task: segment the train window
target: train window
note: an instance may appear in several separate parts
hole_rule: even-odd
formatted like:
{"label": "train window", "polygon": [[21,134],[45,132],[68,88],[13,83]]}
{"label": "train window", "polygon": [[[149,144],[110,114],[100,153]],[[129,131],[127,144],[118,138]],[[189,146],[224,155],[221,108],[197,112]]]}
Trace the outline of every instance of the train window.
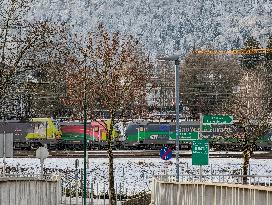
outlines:
{"label": "train window", "polygon": [[161,124],[160,127],[160,131],[162,131],[166,132],[170,131],[170,125],[168,124]]}
{"label": "train window", "polygon": [[98,132],[99,131],[99,127],[98,126],[94,126],[94,132]]}
{"label": "train window", "polygon": [[144,127],[142,126],[140,126],[139,129],[140,132],[143,132],[144,131]]}

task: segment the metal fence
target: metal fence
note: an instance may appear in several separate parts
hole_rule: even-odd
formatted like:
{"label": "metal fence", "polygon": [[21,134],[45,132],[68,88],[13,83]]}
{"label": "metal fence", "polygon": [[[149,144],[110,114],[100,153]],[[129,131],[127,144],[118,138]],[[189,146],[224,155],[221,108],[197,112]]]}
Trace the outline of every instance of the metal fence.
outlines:
{"label": "metal fence", "polygon": [[[62,194],[61,201],[62,205],[69,205],[82,204],[83,198],[83,175],[82,170],[78,170],[78,173],[72,173],[68,172],[61,175]],[[97,181],[93,180],[89,175],[87,178],[87,205],[107,205],[109,200],[108,183],[105,181]],[[115,183],[116,200],[118,205],[120,205],[130,197],[128,191],[127,185],[124,183]]]}
{"label": "metal fence", "polygon": [[[258,185],[261,186],[272,186],[272,175],[181,175],[179,179],[180,182],[200,182],[217,183],[221,183],[240,184]],[[153,176],[157,179],[161,181],[170,182],[175,182],[176,180],[176,176],[172,175],[159,175],[157,176]]]}
{"label": "metal fence", "polygon": [[[180,182],[194,182],[229,183],[235,183],[239,184],[244,183],[245,177],[247,178],[247,183],[253,185],[272,186],[272,167],[270,162],[261,163],[253,160],[249,168],[249,176],[244,176],[241,175],[242,172],[241,163],[233,163],[229,162],[224,164],[219,159],[207,166],[202,166],[201,171],[199,166],[192,166],[189,161],[180,163]],[[116,196],[119,204],[135,196],[141,192],[148,193],[150,190],[150,183],[153,176],[165,181],[175,181],[175,164],[172,162],[168,162],[167,167],[162,163],[155,164],[153,161],[145,162],[140,161],[135,163],[130,162],[128,165],[123,162],[116,165],[115,174],[115,180],[117,183],[115,184]],[[44,174],[43,177],[47,179],[55,179],[57,178],[61,180],[62,194],[62,204],[69,205],[76,204],[76,202],[81,205],[82,199],[82,169],[72,167],[66,168],[59,166],[50,167],[48,166],[43,169]],[[103,163],[97,164],[88,170],[87,183],[88,190],[87,195],[88,196],[87,201],[89,205],[108,205],[108,181],[107,164]],[[6,177],[25,177],[40,178],[40,168],[38,163],[34,163],[29,166],[28,164],[9,162],[6,168]],[[0,167],[0,178],[3,171],[3,167]],[[164,175],[166,173],[169,175]]]}

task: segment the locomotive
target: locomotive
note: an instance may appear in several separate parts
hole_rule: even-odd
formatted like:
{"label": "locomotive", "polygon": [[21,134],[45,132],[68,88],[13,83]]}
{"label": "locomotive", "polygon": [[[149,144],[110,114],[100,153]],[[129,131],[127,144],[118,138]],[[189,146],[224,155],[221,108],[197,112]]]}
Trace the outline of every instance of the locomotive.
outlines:
{"label": "locomotive", "polygon": [[[64,150],[62,149],[75,150],[82,150],[83,148],[84,130],[84,124],[80,122],[63,122],[61,123],[60,124],[60,129],[62,133],[62,137],[59,141],[57,149]],[[87,122],[86,131],[86,135],[88,144],[87,145],[88,149],[106,149],[108,144],[107,143],[107,132],[105,127],[109,127],[109,125],[110,121],[102,122],[103,121],[96,122],[98,121],[93,121],[88,123]],[[118,140],[119,132],[115,129],[113,129],[113,136],[116,140],[115,141],[117,147],[119,143],[117,144]]]}
{"label": "locomotive", "polygon": [[[28,150],[35,149],[46,144],[49,149],[54,150],[52,149],[65,150],[65,149],[72,150],[83,150],[84,128],[84,124],[80,122],[59,122],[50,118],[32,118],[31,120],[19,121],[21,120],[16,120],[0,121],[0,133],[13,133],[13,143],[14,149],[23,150]],[[88,122],[87,124],[86,135],[89,149],[93,149],[98,148],[102,149],[106,148],[107,144],[106,139],[106,131],[105,127],[109,125],[109,121],[104,122]],[[116,139],[119,134],[115,128],[113,131],[113,135]]]}
{"label": "locomotive", "polygon": [[27,149],[36,148],[45,144],[46,144],[50,147],[55,146],[57,141],[60,137],[61,133],[56,126],[55,121],[54,121],[50,118],[34,118],[30,120],[15,120],[1,121],[0,124],[0,133],[13,133],[13,143],[14,149]]}
{"label": "locomotive", "polygon": [[[170,145],[170,146],[175,144],[176,135],[175,131],[176,129],[175,122],[158,122],[141,121],[137,122],[130,122],[127,127],[125,135],[125,140],[124,144],[125,148],[134,149],[159,149],[165,145]],[[241,151],[242,138],[241,137],[239,127],[235,124],[214,124],[210,125],[202,125],[202,138],[208,140],[210,145],[210,149],[218,150]],[[179,126],[180,140],[180,149],[184,149],[188,150],[191,149],[192,140],[188,139],[182,139],[181,135],[185,133],[194,132],[200,132],[200,121],[181,121]],[[257,141],[256,150],[272,150],[272,133],[269,129],[264,136],[260,136]]]}
{"label": "locomotive", "polygon": [[[31,120],[25,121],[17,121],[15,120],[0,122],[0,133],[13,133],[14,149],[26,149],[28,150],[35,149],[46,144],[49,149],[54,150],[83,150],[84,126],[82,122],[59,122],[50,118],[32,118]],[[163,122],[141,121],[129,122],[126,126],[124,134],[121,134],[116,127],[113,131],[113,141],[115,149],[159,149],[166,145],[171,146],[175,145],[176,134],[175,131],[175,122]],[[202,130],[202,138],[207,139],[211,149],[219,150],[241,151],[242,138],[240,136],[239,127],[235,125],[225,124],[214,124],[212,125],[203,125]],[[106,149],[108,145],[106,137],[106,131],[105,127],[108,126],[110,121],[102,122],[98,122],[93,121],[87,123],[86,135],[88,144],[87,145],[88,149]],[[192,140],[181,137],[185,133],[196,132],[200,131],[200,121],[181,121],[179,127],[180,127],[180,149],[191,149]],[[272,133],[269,129],[266,134],[258,138],[257,143],[256,150],[272,150]]]}

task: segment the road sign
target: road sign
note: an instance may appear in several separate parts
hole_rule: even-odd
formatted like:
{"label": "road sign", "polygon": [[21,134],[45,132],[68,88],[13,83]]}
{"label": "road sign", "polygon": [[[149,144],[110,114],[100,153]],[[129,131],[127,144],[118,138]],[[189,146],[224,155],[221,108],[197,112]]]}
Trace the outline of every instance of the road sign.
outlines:
{"label": "road sign", "polygon": [[197,140],[199,136],[199,133],[197,132],[181,132],[180,135],[180,140]]}
{"label": "road sign", "polygon": [[49,153],[47,149],[48,148],[43,147],[39,147],[36,151],[36,158],[40,158],[38,159],[42,160],[46,159],[49,155]]}
{"label": "road sign", "polygon": [[166,160],[168,160],[172,158],[172,152],[171,148],[167,147],[165,147],[160,150],[160,155],[161,159]]}
{"label": "road sign", "polygon": [[204,115],[203,118],[203,124],[233,124],[233,116],[223,115]]}
{"label": "road sign", "polygon": [[[179,139],[184,141],[188,141],[197,140],[199,137],[199,132],[181,132],[179,133],[180,135]],[[176,134],[174,131],[172,134],[171,132],[171,136],[170,139],[172,140],[176,139]]]}
{"label": "road sign", "polygon": [[199,140],[197,140],[193,141],[192,148],[192,165],[208,165],[209,161],[209,144],[207,140],[203,139]]}
{"label": "road sign", "polygon": [[202,126],[202,132],[212,132],[212,124],[206,124]]}

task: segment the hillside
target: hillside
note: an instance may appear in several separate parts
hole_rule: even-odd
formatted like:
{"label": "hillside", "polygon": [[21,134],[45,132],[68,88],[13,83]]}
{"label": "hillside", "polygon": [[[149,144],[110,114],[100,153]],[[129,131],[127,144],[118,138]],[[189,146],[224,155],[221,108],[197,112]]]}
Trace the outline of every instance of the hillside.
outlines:
{"label": "hillside", "polygon": [[44,0],[38,2],[33,8],[31,13],[32,18],[39,19],[50,19],[56,21],[61,21],[68,22],[74,32],[85,32],[88,30],[94,29],[98,22],[102,22],[111,30],[117,30],[126,34],[131,34],[138,37],[152,55],[159,53],[173,53],[176,49],[185,52],[190,50],[194,47],[198,48],[211,47],[222,49],[240,48],[245,38],[250,35],[255,36],[265,47],[267,38],[272,31],[272,2],[268,0],[199,0],[192,1],[188,0],[97,0]]}

